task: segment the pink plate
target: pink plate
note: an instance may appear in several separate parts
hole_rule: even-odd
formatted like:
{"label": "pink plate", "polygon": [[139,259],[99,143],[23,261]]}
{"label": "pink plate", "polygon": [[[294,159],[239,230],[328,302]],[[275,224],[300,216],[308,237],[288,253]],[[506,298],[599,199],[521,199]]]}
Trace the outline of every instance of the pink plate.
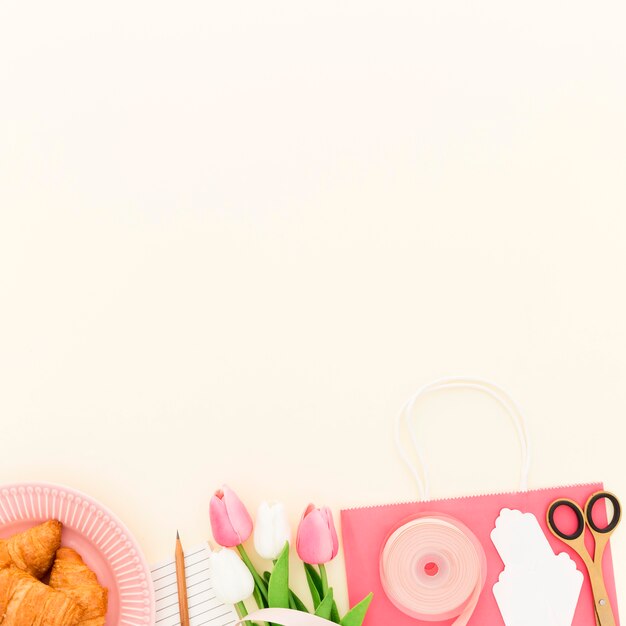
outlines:
{"label": "pink plate", "polygon": [[45,483],[21,483],[0,487],[0,538],[6,538],[49,519],[58,519],[63,525],[62,545],[76,550],[97,576],[100,583],[109,589],[109,602],[106,626],[142,626],[155,623],[155,599],[150,570],[138,545],[129,532],[114,514],[90,497],[72,489]]}

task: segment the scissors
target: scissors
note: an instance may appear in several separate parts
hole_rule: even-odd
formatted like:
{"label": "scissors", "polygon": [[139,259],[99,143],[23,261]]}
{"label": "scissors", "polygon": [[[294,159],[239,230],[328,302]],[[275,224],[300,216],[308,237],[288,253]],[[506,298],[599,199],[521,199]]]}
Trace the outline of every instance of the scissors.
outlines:
{"label": "scissors", "polygon": [[[550,506],[547,513],[547,523],[550,530],[555,536],[569,546],[581,557],[587,568],[592,588],[597,626],[616,626],[615,619],[605,586],[602,565],[604,552],[611,536],[620,522],[621,516],[621,505],[616,496],[606,491],[600,491],[593,494],[586,503],[584,510],[575,502],[566,498],[555,500]],[[555,512],[561,507],[567,507],[576,514],[577,526],[575,531],[570,534],[561,531],[555,522]],[[605,527],[600,527],[594,522],[593,511],[597,502],[604,499],[611,501],[613,508],[612,518]],[[585,530],[587,526],[590,530],[595,542],[595,547],[593,559],[585,544]]]}

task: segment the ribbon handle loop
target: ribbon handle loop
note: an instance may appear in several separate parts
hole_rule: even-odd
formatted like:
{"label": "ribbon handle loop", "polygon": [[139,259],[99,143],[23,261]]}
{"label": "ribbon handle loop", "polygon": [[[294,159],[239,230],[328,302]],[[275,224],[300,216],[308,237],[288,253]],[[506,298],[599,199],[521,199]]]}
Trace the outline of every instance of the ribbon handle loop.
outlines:
{"label": "ribbon handle loop", "polygon": [[[401,457],[411,472],[416,482],[420,499],[425,500],[430,499],[430,489],[428,472],[411,418],[417,402],[421,397],[429,393],[441,390],[458,389],[473,389],[487,394],[497,401],[509,415],[516,430],[520,442],[521,452],[520,491],[527,491],[531,459],[531,447],[525,418],[512,398],[499,386],[485,380],[466,377],[446,377],[425,385],[412,395],[399,412],[396,421],[395,435],[396,445]],[[402,443],[401,430],[403,421],[406,424],[417,459],[417,467],[413,462]]]}

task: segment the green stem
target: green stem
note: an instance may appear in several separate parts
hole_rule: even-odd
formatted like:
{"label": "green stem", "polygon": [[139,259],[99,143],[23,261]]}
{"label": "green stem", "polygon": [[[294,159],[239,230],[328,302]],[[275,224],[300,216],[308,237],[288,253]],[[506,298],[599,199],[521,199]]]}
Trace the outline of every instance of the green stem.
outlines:
{"label": "green stem", "polygon": [[[236,607],[240,617],[243,618],[247,616],[248,612],[244,602],[242,601],[241,601],[236,603]],[[256,622],[252,622],[246,619],[246,623],[252,624],[252,626],[259,626]]]}
{"label": "green stem", "polygon": [[322,584],[323,594],[324,598],[328,590],[328,581],[326,569],[324,564],[319,564],[320,575]]}
{"label": "green stem", "polygon": [[268,589],[266,584],[262,577],[259,574],[247,554],[243,545],[238,545],[237,549],[243,561],[251,573],[264,601],[267,607],[268,593]]}
{"label": "green stem", "polygon": [[[324,564],[319,564],[320,576],[322,584],[323,593],[324,598],[328,592],[328,579],[326,569]],[[332,605],[331,617],[331,621],[336,621],[334,622],[339,623],[339,616],[337,606],[334,599]]]}
{"label": "green stem", "polygon": [[266,604],[262,595],[259,589],[259,588],[255,585],[253,592],[253,596],[256,603],[259,609],[261,609],[266,608]]}
{"label": "green stem", "polygon": [[[240,617],[243,618],[249,615],[245,605],[246,604],[242,601],[236,603],[236,607]],[[245,622],[250,624],[253,623],[246,620],[247,621]]]}

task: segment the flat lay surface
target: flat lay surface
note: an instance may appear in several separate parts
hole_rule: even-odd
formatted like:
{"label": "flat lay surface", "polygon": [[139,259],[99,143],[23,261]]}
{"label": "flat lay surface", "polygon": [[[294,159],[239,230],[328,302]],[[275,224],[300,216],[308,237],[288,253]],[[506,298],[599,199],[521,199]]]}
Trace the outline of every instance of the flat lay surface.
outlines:
{"label": "flat lay surface", "polygon": [[[394,421],[401,406],[419,386],[445,375],[485,377],[503,386],[523,409],[532,445],[530,488],[597,482],[626,499],[626,291],[626,116],[624,3],[530,2],[515,7],[498,2],[212,2],[7,2],[0,3],[0,417],[4,426],[1,483],[54,482],[79,490],[113,511],[136,538],[150,565],[172,558],[177,528],[189,549],[209,539],[209,499],[224,482],[236,490],[253,514],[261,500],[281,500],[294,528],[309,502],[339,509],[416,500],[417,488],[394,446]],[[517,490],[520,451],[513,428],[497,403],[469,390],[455,390],[421,399],[413,417],[435,498]],[[626,602],[626,527],[610,539],[618,600]],[[348,608],[343,554],[327,565],[341,609]],[[294,560],[294,586],[307,587]]]}

